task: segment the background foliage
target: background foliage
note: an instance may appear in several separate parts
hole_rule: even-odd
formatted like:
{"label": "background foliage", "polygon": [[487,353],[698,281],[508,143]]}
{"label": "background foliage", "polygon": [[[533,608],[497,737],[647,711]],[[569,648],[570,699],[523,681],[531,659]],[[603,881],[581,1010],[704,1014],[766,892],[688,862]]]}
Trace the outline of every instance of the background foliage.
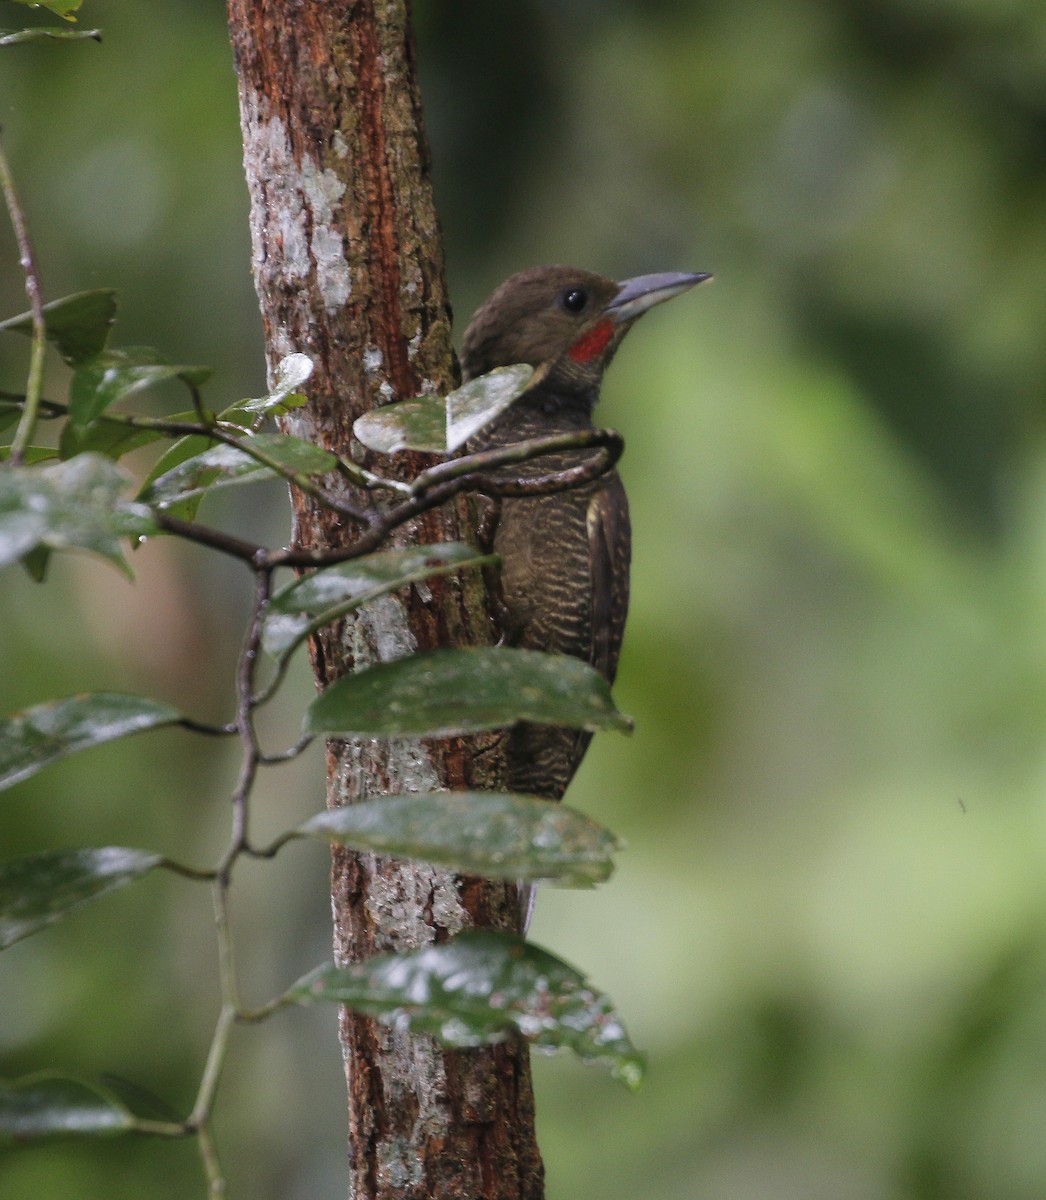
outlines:
{"label": "background foliage", "polygon": [[[630,847],[607,888],[540,895],[532,935],[611,993],[652,1062],[639,1098],[568,1059],[538,1062],[538,1104],[551,1198],[1016,1200],[1046,1191],[1046,886],[1041,864],[1046,843],[1046,439],[1041,412],[1046,346],[1046,22],[1034,0],[740,0],[442,5],[417,0],[419,54],[458,324],[506,273],[538,261],[568,261],[619,276],[660,269],[713,269],[718,282],[648,318],[617,357],[604,392],[603,421],[623,430],[637,544],[633,609],[616,699],[639,722],[633,739],[597,738],[571,801],[627,838]],[[220,3],[178,0],[159,6],[91,0],[81,20],[106,30],[104,44],[30,45],[4,51],[0,114],[50,296],[107,285],[122,295],[116,344],[153,344],[178,361],[213,363],[228,400],[264,391],[232,70]],[[79,1064],[85,1074],[112,1071],[187,1106],[217,1005],[207,893],[158,877],[8,951],[0,971],[0,1074]],[[249,600],[241,574],[167,538],[135,555],[136,585],[98,563],[59,558],[44,589],[9,571],[0,576],[3,711],[83,688],[146,691],[210,721],[225,719],[235,646],[223,640]],[[180,732],[160,732],[61,763],[4,797],[3,856],[80,844],[147,845],[190,861],[208,860],[224,836],[231,757]],[[332,1012],[305,1010],[236,1037],[218,1134],[231,1177],[245,1196],[341,1196],[343,1099]],[[243,874],[236,915],[257,956],[242,969],[264,997],[324,957],[330,940],[324,847],[303,846]],[[200,1185],[191,1145],[130,1142],[55,1147],[0,1159],[3,1196],[184,1197]],[[261,803],[276,831],[320,807],[322,767],[316,752],[268,782]],[[226,500],[228,519],[270,537],[285,511],[276,488],[267,509],[244,494]],[[8,229],[0,230],[0,313],[26,308]],[[21,381],[24,343],[0,344],[0,388]],[[0,26],[21,25],[25,10],[0,0]]]}

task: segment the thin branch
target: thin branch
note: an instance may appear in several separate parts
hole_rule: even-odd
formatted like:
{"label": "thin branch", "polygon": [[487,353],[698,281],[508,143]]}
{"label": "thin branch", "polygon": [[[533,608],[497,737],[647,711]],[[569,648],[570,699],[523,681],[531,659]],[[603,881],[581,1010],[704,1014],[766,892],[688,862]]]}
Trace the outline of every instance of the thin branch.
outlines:
{"label": "thin branch", "polygon": [[470,477],[464,476],[439,486],[425,494],[411,497],[385,512],[378,522],[361,534],[351,545],[334,550],[315,550],[292,547],[270,553],[267,561],[271,567],[288,567],[305,568],[333,565],[365,555],[380,547],[391,532],[416,517],[441,505],[469,487]]}
{"label": "thin branch", "polygon": [[199,388],[194,382],[184,376],[180,376],[190,393],[193,407],[201,424],[209,428],[213,427],[216,419],[214,414],[204,408]]}
{"label": "thin branch", "polygon": [[233,812],[233,834],[228,849],[218,869],[220,881],[226,875],[236,857],[248,847],[249,799],[262,755],[254,723],[254,707],[255,678],[265,611],[272,588],[272,570],[260,565],[255,567],[255,603],[247,633],[238,663],[236,684],[237,702],[236,725],[243,749],[240,772],[232,798]]}
{"label": "thin branch", "polygon": [[[307,476],[289,469],[272,456],[253,445],[249,437],[244,437],[242,428],[234,427],[235,432],[227,432],[220,423],[209,423],[200,408],[201,423],[170,421],[160,418],[151,418],[130,414],[110,414],[108,419],[134,427],[181,436],[200,436],[226,445],[238,450],[261,465],[271,470],[291,485],[354,522],[368,523],[368,514],[322,489]],[[199,392],[193,387],[194,396],[198,399]]]}
{"label": "thin branch", "polygon": [[237,732],[237,726],[233,724],[218,726],[196,721],[189,717],[182,717],[176,724],[189,731],[209,736],[221,737],[233,735]]}
{"label": "thin branch", "polygon": [[493,497],[518,497],[546,495],[566,491],[595,480],[609,471],[620,457],[624,441],[619,439],[620,445],[616,450],[611,444],[605,447],[603,454],[594,456],[586,462],[564,470],[530,478],[505,479],[498,476],[478,475],[473,477],[475,489]]}
{"label": "thin branch", "polygon": [[236,1007],[224,1002],[216,1025],[193,1111],[185,1124],[200,1134],[208,1123],[227,1048],[229,1033],[236,1019]]}
{"label": "thin branch", "polygon": [[[306,550],[294,547],[269,553],[266,560],[271,568],[285,566],[303,568],[333,565],[366,554],[377,548],[393,530],[465,491],[478,491],[491,495],[531,495],[566,490],[597,478],[611,469],[621,455],[624,444],[621,435],[611,430],[595,430],[536,439],[469,455],[436,466],[420,474],[412,487],[414,494],[385,511],[378,521],[349,546],[332,551]],[[496,468],[528,461],[554,453],[595,447],[603,451],[589,462],[576,467],[527,480],[496,476],[489,473]],[[423,490],[415,490],[419,479]]]}
{"label": "thin branch", "polygon": [[250,853],[253,858],[260,859],[272,859],[289,842],[301,839],[301,834],[292,829],[283,832],[270,843],[263,847],[255,847],[251,849]]}
{"label": "thin branch", "polygon": [[[561,452],[597,448],[604,451],[607,461],[599,461],[596,477],[612,468],[623,453],[624,442],[620,434],[612,430],[595,429],[576,433],[561,434],[532,439],[470,454],[435,466],[418,474],[410,485],[411,494],[417,494],[448,480],[466,475],[476,475]],[[571,476],[574,469],[537,477],[554,490],[564,490],[573,485],[559,482]]]}
{"label": "thin branch", "polygon": [[[252,697],[252,706],[257,708],[267,704],[273,697],[285,678],[290,665],[293,651],[304,637],[295,641],[292,646],[281,654],[271,679],[265,686]],[[265,763],[284,761],[300,752],[293,748],[280,756],[272,757],[263,755],[261,761]]]}
{"label": "thin branch", "polygon": [[175,1138],[183,1138],[191,1135],[194,1131],[184,1123],[156,1121],[140,1118],[135,1118],[131,1127],[135,1132],[145,1135]]}
{"label": "thin branch", "polygon": [[[51,420],[68,415],[68,406],[41,397],[38,402],[38,420]],[[13,408],[24,409],[26,400],[26,394],[0,389],[0,403]]]}
{"label": "thin branch", "polygon": [[208,1191],[212,1197],[224,1196],[226,1189],[225,1181],[210,1128],[210,1114],[220,1075],[225,1060],[229,1035],[236,1017],[235,1009],[226,1002],[220,1012],[194,1109],[187,1122],[187,1128],[196,1134],[199,1151],[208,1183]]}
{"label": "thin branch", "polygon": [[264,614],[271,590],[271,571],[262,564],[255,564],[255,604],[237,667],[236,686],[237,705],[236,726],[243,748],[240,771],[232,798],[232,833],[226,852],[212,874],[212,888],[222,996],[222,1003],[193,1109],[186,1123],[196,1134],[210,1194],[216,1198],[225,1194],[225,1181],[210,1128],[210,1117],[218,1085],[227,1054],[229,1037],[240,1007],[228,907],[231,868],[237,857],[248,850],[249,799],[262,756],[253,720],[252,696]]}
{"label": "thin branch", "polygon": [[162,866],[183,877],[196,881],[214,881],[217,873],[214,869],[198,869],[165,857]]}
{"label": "thin branch", "polygon": [[369,491],[381,489],[392,491],[405,495],[409,495],[411,491],[411,485],[397,480],[383,477],[365,469],[357,464],[339,456],[337,470],[349,483]]}
{"label": "thin branch", "polygon": [[252,567],[264,567],[270,552],[262,545],[248,542],[213,528],[184,520],[158,510],[153,510],[153,514],[158,526],[166,532],[211,548],[232,557],[240,559]]}
{"label": "thin branch", "polygon": [[284,751],[272,754],[263,754],[260,759],[261,765],[278,765],[292,760],[300,756],[315,740],[315,736],[311,734],[304,734],[295,744]]}
{"label": "thin branch", "polygon": [[[440,464],[421,473],[412,486],[412,494],[390,508],[367,517],[367,527],[349,546],[322,550],[291,547],[275,550],[241,540],[212,528],[183,520],[154,509],[156,522],[165,531],[212,548],[247,563],[252,569],[271,571],[279,567],[318,568],[349,561],[377,549],[392,531],[464,491],[478,491],[490,495],[539,495],[580,486],[611,470],[623,451],[623,438],[613,430],[599,430],[542,438],[485,451]],[[568,469],[527,479],[491,474],[495,470],[555,453],[588,448],[600,450],[590,461]],[[337,509],[337,503],[321,490],[319,500]]]}
{"label": "thin branch", "polygon": [[236,1015],[237,1022],[249,1024],[258,1023],[266,1019],[279,1010],[288,1007],[295,1002],[285,992],[257,1009],[251,1010],[240,1010]]}
{"label": "thin branch", "polygon": [[26,384],[25,405],[11,445],[10,460],[13,465],[20,465],[35,432],[42,392],[44,352],[46,344],[46,325],[43,308],[42,288],[23,211],[19,203],[9,162],[0,143],[0,185],[18,244],[20,263],[25,274],[25,285],[31,308],[32,332],[29,369]]}

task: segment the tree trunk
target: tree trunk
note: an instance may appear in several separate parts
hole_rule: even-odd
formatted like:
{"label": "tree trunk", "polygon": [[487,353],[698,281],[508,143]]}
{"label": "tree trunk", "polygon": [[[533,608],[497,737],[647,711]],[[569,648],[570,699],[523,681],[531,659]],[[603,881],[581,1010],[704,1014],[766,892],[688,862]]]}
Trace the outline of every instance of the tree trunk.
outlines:
{"label": "tree trunk", "polygon": [[[296,350],[314,360],[309,404],[285,419],[286,430],[348,455],[354,418],[377,405],[427,392],[445,392],[456,382],[440,235],[431,190],[408,7],[402,0],[228,0],[229,22],[239,84],[246,173],[250,192],[254,274],[263,318],[269,367]],[[348,1085],[350,1192],[352,1199],[445,1197],[534,1200],[542,1195],[542,1168],[534,1136],[533,1102],[527,1048],[515,1043],[478,1051],[445,1052],[428,1038],[404,1034],[344,1010],[340,1025]],[[442,941],[470,923],[513,929],[516,919],[515,888],[335,848],[332,871],[335,959],[342,964],[381,951]],[[311,645],[317,682],[321,688],[346,671],[432,647],[490,641],[492,625],[482,578],[474,572],[416,587],[371,606],[355,621],[326,630]],[[343,805],[367,796],[444,788],[499,788],[503,738],[328,743],[328,805]],[[293,497],[297,544],[336,547],[355,534],[335,515],[299,493]],[[403,537],[427,543],[472,538],[471,507],[463,500],[423,516]],[[413,475],[422,461],[404,456],[403,471]]]}

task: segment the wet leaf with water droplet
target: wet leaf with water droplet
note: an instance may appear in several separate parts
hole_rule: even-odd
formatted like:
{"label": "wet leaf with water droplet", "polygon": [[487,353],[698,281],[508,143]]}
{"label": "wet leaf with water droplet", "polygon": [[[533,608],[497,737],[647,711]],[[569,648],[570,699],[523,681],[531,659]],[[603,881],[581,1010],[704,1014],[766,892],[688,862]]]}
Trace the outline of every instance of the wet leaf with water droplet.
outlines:
{"label": "wet leaf with water droplet", "polygon": [[0,863],[0,950],[60,920],[72,910],[107,893],[127,885],[161,864],[164,860],[158,855],[122,846],[68,851],[46,852]]}
{"label": "wet leaf with water droplet", "polygon": [[353,427],[354,434],[365,447],[385,454],[406,450],[445,454],[452,453],[503,412],[527,389],[535,370],[527,364],[514,364],[498,368],[463,385],[445,397],[422,396],[376,409],[358,418]]}
{"label": "wet leaf with water droplet", "polygon": [[531,883],[547,882],[565,886],[591,886],[607,878],[613,869],[611,855],[620,845],[614,835],[574,809],[539,797],[485,792],[441,792],[377,798],[318,814],[296,829],[295,836],[317,837],[356,849],[420,860],[466,873]]}
{"label": "wet leaf with water droplet", "polygon": [[43,703],[0,720],[0,788],[9,787],[62,757],[125,736],[180,721],[183,717],[175,708],[146,698],[116,693],[89,693]]}
{"label": "wet leaf with water droplet", "polygon": [[[220,444],[193,456],[155,478],[140,494],[140,499],[164,509],[215,488],[282,477],[278,470],[235,446]],[[314,444],[288,435],[274,433],[246,436],[243,443],[287,472],[304,475],[320,475],[332,471],[338,463],[333,454]]]}
{"label": "wet leaf with water droplet", "polygon": [[211,375],[211,368],[199,365],[168,364],[151,348],[136,347],[117,350],[106,350],[83,362],[73,376],[70,388],[69,418],[78,427],[87,426],[116,402],[137,391],[178,377],[195,386],[202,384]]}
{"label": "wet leaf with water droplet", "polygon": [[[172,443],[153,465],[143,481],[139,496],[147,493],[154,482],[180,465],[218,444],[212,439],[203,434],[185,436]],[[202,488],[181,502],[171,502],[165,505],[165,511],[182,519],[193,521],[206,490]],[[255,422],[255,415],[245,410],[244,402],[237,402],[218,415],[223,425],[247,429]],[[199,416],[193,412],[175,415],[171,420],[197,422]],[[95,424],[104,424],[104,418]]]}
{"label": "wet leaf with water droplet", "polygon": [[34,27],[14,30],[0,28],[0,47],[46,40],[102,40],[101,30],[95,29],[71,30],[59,27]]}
{"label": "wet leaf with water droplet", "polygon": [[447,453],[446,434],[446,403],[443,397],[423,396],[382,407],[365,414],[356,420],[353,427],[354,436],[367,448],[385,454],[391,454],[408,449],[441,454]]}
{"label": "wet leaf with water droplet", "polygon": [[[44,304],[43,312],[47,337],[68,365],[75,366],[93,358],[104,349],[115,318],[117,306],[116,293],[113,289],[99,289],[78,293]],[[32,314],[28,312],[0,322],[0,331],[12,331],[31,336],[33,329]],[[92,31],[28,30],[22,33],[36,33],[43,36],[72,38],[90,36]]]}
{"label": "wet leaf with water droplet", "polygon": [[642,1079],[643,1063],[607,996],[593,989],[576,969],[542,949],[510,935],[487,930],[468,930],[450,941],[397,955],[383,955],[341,969],[328,963],[300,980],[286,995],[296,1003],[337,1002],[401,1028],[433,1036],[443,1044],[457,1049],[502,1041],[516,1033],[540,1048],[568,1048],[585,1060],[604,1060],[627,1086],[635,1088]]}
{"label": "wet leaf with water droplet", "polygon": [[121,548],[121,540],[155,533],[155,519],[147,507],[120,497],[130,480],[110,459],[98,454],[81,454],[65,462],[33,467],[6,468],[0,475],[0,566],[16,561],[38,545],[54,550],[76,549],[99,554],[130,576]]}
{"label": "wet leaf with water droplet", "polygon": [[429,650],[340,678],[310,704],[305,723],[307,732],[365,736],[449,736],[512,725],[521,720],[590,730],[613,729],[629,733],[633,722],[615,708],[607,681],[589,665],[571,657],[505,647]]}
{"label": "wet leaf with water droplet", "polygon": [[526,364],[515,364],[498,368],[461,386],[446,397],[446,438],[448,451],[455,451],[509,407],[528,387],[534,374],[534,368]]}
{"label": "wet leaf with water droplet", "polygon": [[297,390],[308,380],[312,373],[314,365],[312,361],[306,354],[294,353],[283,358],[277,366],[273,388],[267,396],[242,402],[241,407],[246,412],[276,415],[307,403],[307,398]]}
{"label": "wet leaf with water droplet", "polygon": [[66,1136],[112,1136],[127,1132],[134,1128],[134,1117],[107,1089],[89,1085],[76,1079],[49,1074],[36,1074],[19,1080],[0,1081],[0,1145],[24,1145],[45,1139]]}
{"label": "wet leaf with water droplet", "polygon": [[448,574],[466,567],[477,567],[496,562],[496,557],[482,555],[474,548],[462,543],[445,543],[387,550],[305,575],[289,584],[274,595],[269,605],[262,633],[263,644],[268,652],[284,658],[310,633],[385,593],[431,577]]}
{"label": "wet leaf with water droplet", "polygon": [[78,427],[69,422],[63,426],[59,438],[60,457],[69,460],[78,454],[96,452],[114,460],[134,450],[159,440],[165,436],[161,431],[137,428],[125,422],[102,416],[87,426]]}

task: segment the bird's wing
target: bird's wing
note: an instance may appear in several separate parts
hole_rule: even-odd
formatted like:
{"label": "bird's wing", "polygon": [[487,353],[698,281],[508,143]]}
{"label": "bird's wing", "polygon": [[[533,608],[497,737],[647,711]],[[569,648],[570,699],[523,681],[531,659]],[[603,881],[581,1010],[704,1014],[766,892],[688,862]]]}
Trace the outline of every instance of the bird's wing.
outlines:
{"label": "bird's wing", "polygon": [[616,475],[591,498],[587,513],[591,595],[590,628],[591,632],[590,661],[610,683],[614,681],[623,637],[629,598],[629,571],[631,547],[631,531],[627,500],[623,485]]}

